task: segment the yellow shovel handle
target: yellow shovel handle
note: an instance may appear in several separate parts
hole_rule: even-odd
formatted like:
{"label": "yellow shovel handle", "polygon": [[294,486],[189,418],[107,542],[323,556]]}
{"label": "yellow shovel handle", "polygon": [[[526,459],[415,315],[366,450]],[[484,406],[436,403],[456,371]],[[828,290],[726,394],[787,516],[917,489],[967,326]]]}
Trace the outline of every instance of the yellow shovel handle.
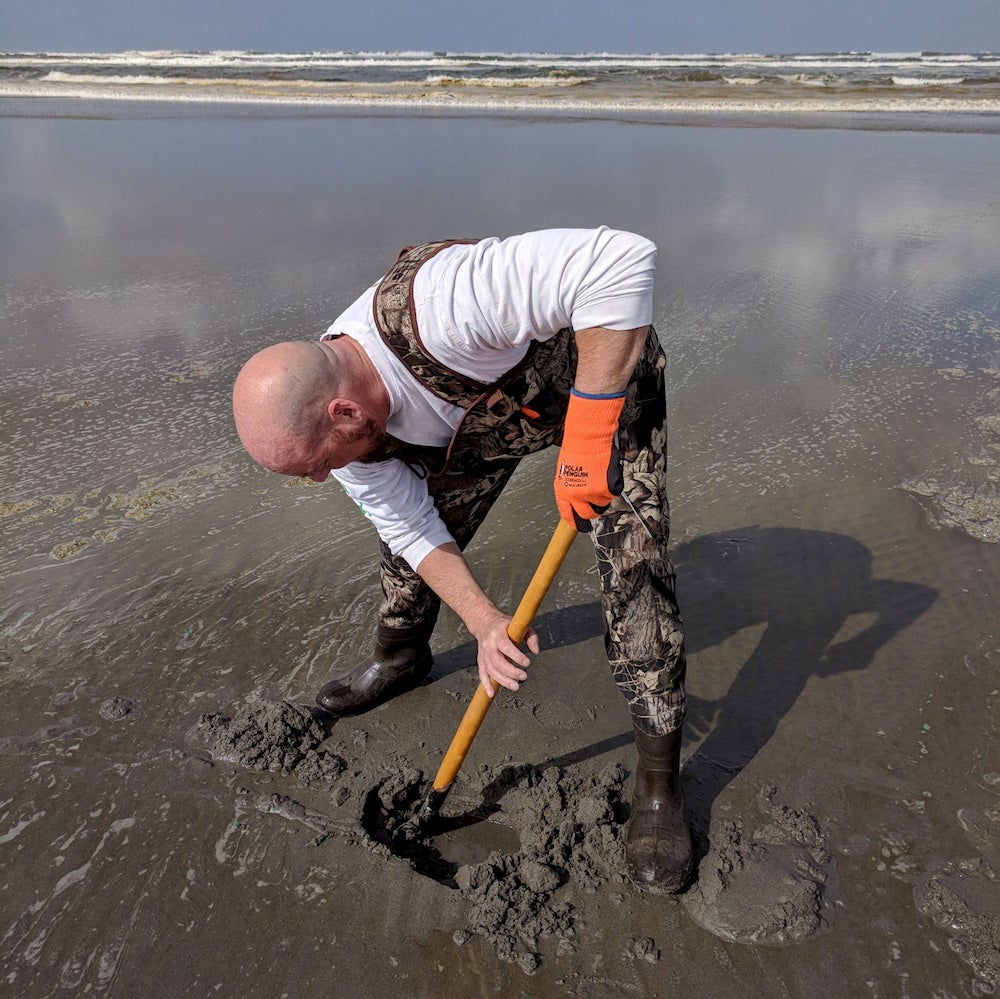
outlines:
{"label": "yellow shovel handle", "polygon": [[[577,531],[561,518],[508,627],[508,636],[516,645],[522,642],[541,603],[577,535]],[[434,791],[443,791],[452,784],[493,701],[480,683],[444,757],[433,784]]]}

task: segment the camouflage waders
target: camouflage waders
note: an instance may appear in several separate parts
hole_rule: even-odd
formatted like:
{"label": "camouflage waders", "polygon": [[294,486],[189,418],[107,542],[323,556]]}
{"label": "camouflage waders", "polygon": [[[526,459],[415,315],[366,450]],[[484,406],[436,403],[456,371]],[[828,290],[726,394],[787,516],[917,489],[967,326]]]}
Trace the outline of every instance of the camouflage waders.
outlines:
{"label": "camouflage waders", "polygon": [[[669,511],[666,489],[666,408],[664,388],[665,358],[651,326],[645,349],[630,382],[618,432],[625,492],[640,514],[642,523],[619,496],[590,531],[600,572],[606,648],[614,679],[628,703],[634,724],[648,735],[660,735],[680,729],[685,709],[683,627],[675,596],[675,573],[668,555]],[[461,550],[465,549],[523,456],[561,442],[563,420],[576,365],[575,341],[569,328],[544,343],[535,342],[522,362],[491,386],[479,383],[447,368],[426,353],[420,341],[411,294],[413,277],[423,262],[457,240],[405,248],[378,288],[374,308],[376,325],[387,344],[431,393],[466,410],[449,447],[428,448],[389,438],[383,456],[399,458],[424,477],[440,515]],[[382,557],[380,571],[384,600],[379,612],[379,624],[395,630],[435,621],[441,601],[410,567],[380,542]]]}

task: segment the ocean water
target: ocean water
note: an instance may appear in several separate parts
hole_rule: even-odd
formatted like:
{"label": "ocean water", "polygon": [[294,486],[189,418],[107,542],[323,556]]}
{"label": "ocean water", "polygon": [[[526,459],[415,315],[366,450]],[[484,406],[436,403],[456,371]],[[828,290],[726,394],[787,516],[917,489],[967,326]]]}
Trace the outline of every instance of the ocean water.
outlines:
{"label": "ocean water", "polygon": [[359,105],[446,107],[457,109],[514,108],[519,110],[676,112],[681,111],[910,111],[1000,113],[1000,53],[945,53],[697,54],[357,52],[269,53],[237,51],[194,52],[154,51],[111,53],[0,53],[0,97],[51,97],[322,106]]}

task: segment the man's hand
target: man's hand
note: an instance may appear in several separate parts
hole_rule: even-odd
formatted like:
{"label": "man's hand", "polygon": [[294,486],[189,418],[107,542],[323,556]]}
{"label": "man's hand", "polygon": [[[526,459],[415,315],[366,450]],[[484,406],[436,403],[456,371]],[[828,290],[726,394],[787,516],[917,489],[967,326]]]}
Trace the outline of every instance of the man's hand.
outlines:
{"label": "man's hand", "polygon": [[[511,621],[511,617],[494,608],[468,624],[478,646],[478,669],[480,681],[489,696],[493,697],[495,693],[495,683],[516,692],[527,678],[526,668],[530,665],[530,659],[509,637],[507,630]],[[537,655],[540,650],[538,635],[530,626],[524,638],[529,651]]]}
{"label": "man's hand", "polygon": [[[457,545],[450,541],[431,551],[417,567],[417,572],[449,607],[456,612],[477,642],[479,679],[491,698],[495,692],[495,682],[515,692],[527,677],[524,670],[530,663],[528,656],[511,640],[506,632],[512,618],[499,610],[481,589]],[[527,647],[534,654],[539,653],[539,640],[535,631],[529,628],[525,636]]]}
{"label": "man's hand", "polygon": [[625,402],[625,392],[598,394],[583,393],[574,388],[571,392],[554,485],[556,503],[562,519],[579,531],[590,531],[589,520],[606,511],[613,497],[621,493],[623,488],[622,466],[615,439],[620,415]]}

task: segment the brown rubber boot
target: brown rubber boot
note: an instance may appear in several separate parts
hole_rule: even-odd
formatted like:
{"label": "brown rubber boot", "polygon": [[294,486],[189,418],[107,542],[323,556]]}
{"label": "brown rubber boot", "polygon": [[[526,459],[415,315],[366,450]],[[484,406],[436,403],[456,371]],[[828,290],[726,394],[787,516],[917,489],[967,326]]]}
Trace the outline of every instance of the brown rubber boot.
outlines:
{"label": "brown rubber boot", "polygon": [[350,714],[364,711],[419,684],[429,673],[433,664],[429,641],[434,622],[429,625],[422,624],[400,629],[390,629],[381,625],[377,628],[375,649],[372,657],[355,668],[344,677],[331,681],[322,687],[316,699],[320,707],[334,714]]}
{"label": "brown rubber boot", "polygon": [[681,729],[663,736],[650,736],[633,725],[639,763],[635,774],[635,784],[626,841],[626,857],[629,876],[638,887],[657,893],[677,893],[686,886],[692,874],[693,860],[692,840],[685,813],[684,800],[680,785],[680,771]]}

